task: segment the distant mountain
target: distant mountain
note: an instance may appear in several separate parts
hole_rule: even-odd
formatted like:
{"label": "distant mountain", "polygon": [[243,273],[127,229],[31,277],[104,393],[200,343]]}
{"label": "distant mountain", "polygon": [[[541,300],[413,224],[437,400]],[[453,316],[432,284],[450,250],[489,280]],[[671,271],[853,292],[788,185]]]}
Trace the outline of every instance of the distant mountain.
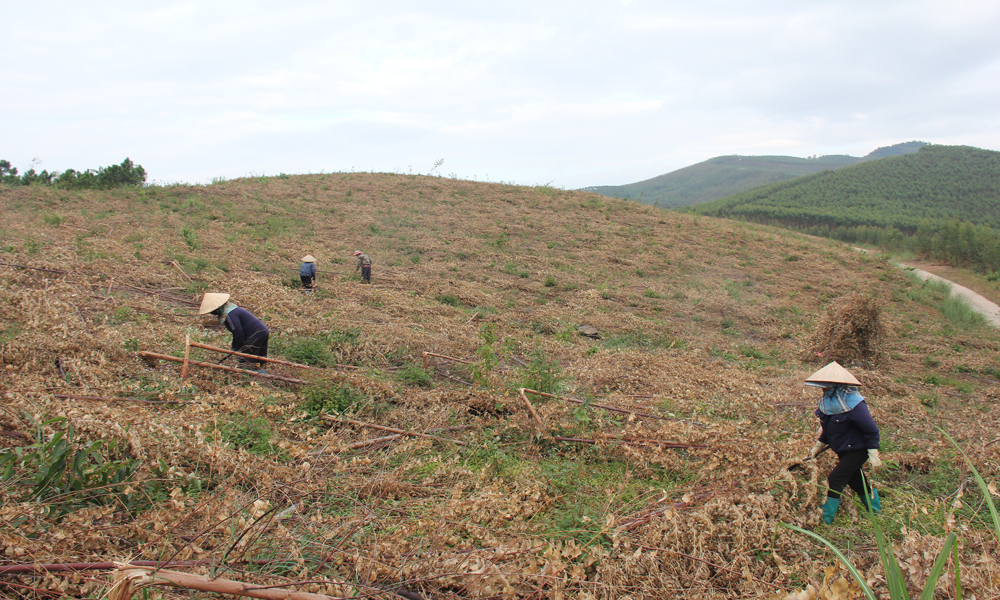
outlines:
{"label": "distant mountain", "polygon": [[918,152],[870,161],[834,171],[828,171],[746,191],[688,209],[698,214],[728,217],[798,228],[892,227],[906,234],[914,234],[924,219],[934,222],[960,220],[1000,230],[1000,152],[964,146],[923,145]]}
{"label": "distant mountain", "polygon": [[912,141],[878,149],[863,158],[846,155],[834,155],[806,158],[783,156],[721,156],[647,180],[620,186],[591,186],[582,190],[609,196],[634,200],[647,204],[668,208],[697,205],[753,188],[824,171],[837,169],[869,160],[915,152],[927,143]]}

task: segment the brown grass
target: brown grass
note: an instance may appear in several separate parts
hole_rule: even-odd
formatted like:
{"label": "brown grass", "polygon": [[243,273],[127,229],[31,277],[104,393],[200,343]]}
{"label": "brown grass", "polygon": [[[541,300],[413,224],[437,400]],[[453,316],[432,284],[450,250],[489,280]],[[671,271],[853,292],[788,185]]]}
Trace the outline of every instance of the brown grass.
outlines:
{"label": "brown grass", "polygon": [[[118,438],[141,463],[132,493],[148,493],[156,479],[164,492],[138,513],[114,505],[76,510],[57,522],[43,516],[15,484],[0,488],[2,564],[207,558],[223,563],[222,577],[271,585],[329,579],[353,582],[359,595],[395,585],[433,597],[726,598],[782,594],[821,582],[832,560],[798,536],[773,533],[779,520],[815,528],[830,457],[791,473],[783,468],[806,453],[814,438],[813,399],[800,384],[814,368],[800,359],[822,335],[830,347],[892,358],[853,366],[883,433],[886,471],[879,476],[888,518],[925,533],[906,537],[906,553],[915,557],[938,542],[933,503],[948,503],[947,492],[927,482],[938,465],[959,465],[931,427],[938,422],[959,438],[985,476],[996,479],[996,331],[956,331],[931,309],[907,298],[908,281],[889,265],[831,243],[760,227],[671,213],[590,194],[418,176],[338,173],[99,193],[1,187],[0,298],[0,427],[0,447],[13,447],[71,424],[79,442]],[[223,291],[269,323],[274,353],[299,340],[322,339],[334,360],[366,367],[328,378],[365,398],[351,415],[358,420],[465,441],[469,448],[432,440],[404,438],[348,449],[386,432],[305,418],[298,389],[197,369],[183,382],[176,364],[149,367],[133,355],[136,349],[180,355],[185,338],[225,347],[229,336],[191,308],[203,290]],[[565,395],[677,419],[651,420],[532,397],[543,426],[539,427],[515,392],[538,360],[550,365]],[[997,574],[997,542],[977,526],[963,533],[963,586],[983,598]],[[81,597],[107,588],[102,576],[51,576],[0,581],[5,595],[28,597],[32,587]],[[857,564],[874,576],[880,568],[863,523],[849,505],[829,533],[851,543]],[[486,385],[468,386],[476,372],[461,363],[437,363],[433,388],[409,384],[400,374],[421,363],[424,350],[474,362]],[[269,428],[273,452],[253,451],[225,433],[255,424]],[[295,288],[300,255],[317,256],[320,289],[310,296]],[[374,285],[362,286],[352,271],[356,247],[374,259]],[[681,450],[609,443],[626,438],[672,440],[710,448]],[[160,404],[71,400],[53,394],[158,400]],[[311,582],[298,590],[342,594],[343,588]],[[556,435],[610,441],[597,445],[556,442]],[[584,322],[599,329],[601,341],[577,334]],[[886,298],[875,308],[852,298]],[[840,331],[833,323],[857,323],[860,330]],[[196,279],[187,283],[171,262]],[[199,360],[218,359],[198,349]]]}

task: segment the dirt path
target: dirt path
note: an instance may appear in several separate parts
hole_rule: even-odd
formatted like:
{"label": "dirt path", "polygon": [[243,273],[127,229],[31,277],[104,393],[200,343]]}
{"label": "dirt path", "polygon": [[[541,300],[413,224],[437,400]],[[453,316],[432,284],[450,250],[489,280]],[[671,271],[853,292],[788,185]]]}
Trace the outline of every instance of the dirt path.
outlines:
{"label": "dirt path", "polygon": [[976,292],[965,287],[922,269],[911,267],[904,265],[899,265],[905,268],[912,268],[914,272],[923,279],[928,280],[941,281],[947,283],[952,287],[953,293],[965,298],[971,306],[980,312],[995,326],[1000,328],[1000,306],[984,297]]}
{"label": "dirt path", "polygon": [[[989,322],[1000,329],[1000,305],[986,298],[980,294],[966,287],[927,271],[911,265],[895,263],[899,268],[910,269],[922,279],[944,282],[951,286],[952,292],[966,299],[973,308],[983,314]],[[867,249],[852,247],[857,251],[868,253]]]}

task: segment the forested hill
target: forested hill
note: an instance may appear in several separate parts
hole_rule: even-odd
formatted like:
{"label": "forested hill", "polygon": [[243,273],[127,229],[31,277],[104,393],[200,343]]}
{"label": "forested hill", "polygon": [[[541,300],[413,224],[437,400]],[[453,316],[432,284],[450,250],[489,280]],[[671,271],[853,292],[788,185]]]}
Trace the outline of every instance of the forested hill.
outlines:
{"label": "forested hill", "polygon": [[879,148],[863,158],[846,155],[831,155],[807,158],[787,156],[743,156],[735,155],[715,157],[706,161],[640,182],[617,186],[592,186],[583,190],[608,196],[635,200],[647,204],[668,208],[691,206],[708,202],[746,190],[823,171],[837,169],[870,160],[916,151],[926,143],[914,141]]}
{"label": "forested hill", "polygon": [[1000,229],[1000,152],[964,146],[927,145],[915,153],[868,162],[840,170],[824,172],[747,191],[695,207],[690,211],[700,214],[735,218],[794,227],[893,227],[907,234],[915,233],[922,220],[940,221],[956,219]]}

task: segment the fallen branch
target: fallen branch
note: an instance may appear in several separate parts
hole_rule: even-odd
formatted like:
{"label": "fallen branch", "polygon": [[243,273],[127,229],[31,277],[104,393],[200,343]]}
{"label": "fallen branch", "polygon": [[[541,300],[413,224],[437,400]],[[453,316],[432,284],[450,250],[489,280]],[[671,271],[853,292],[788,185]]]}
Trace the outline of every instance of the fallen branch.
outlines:
{"label": "fallen branch", "polygon": [[[266,379],[280,381],[297,384],[305,384],[306,382],[300,379],[268,374],[250,370],[242,369],[215,364],[191,360],[188,364],[190,365],[253,376]],[[142,358],[167,360],[173,362],[184,362],[184,359],[167,355],[149,352],[141,351],[136,354]],[[262,357],[255,357],[254,358],[259,359]]]}
{"label": "fallen branch", "polygon": [[[31,564],[9,565],[0,566],[0,576],[39,573],[97,570],[110,570],[116,568],[116,563],[110,562],[90,562],[84,563]],[[170,566],[175,567],[183,567],[213,564],[216,560],[190,560],[186,561],[132,561],[128,565],[159,568]]]}
{"label": "fallen branch", "polygon": [[683,421],[685,419],[680,419],[655,415],[647,413],[625,409],[597,403],[583,401],[578,399],[542,392],[526,388],[522,388],[521,393],[530,392],[534,394],[546,397],[563,400],[577,404],[585,404],[593,407],[615,412],[628,414],[632,414],[637,416],[664,420]]}
{"label": "fallen branch", "polygon": [[6,262],[0,262],[0,265],[40,271],[63,274],[67,274],[67,271],[51,269],[34,267],[14,263]]}
{"label": "fallen branch", "polygon": [[525,394],[526,388],[520,388],[519,391],[520,396],[524,401],[528,408],[531,414],[540,427],[544,427],[544,424],[535,410],[533,406]]}
{"label": "fallen branch", "polygon": [[604,439],[600,440],[580,438],[562,437],[556,437],[552,439],[559,441],[592,444],[600,444],[605,443],[621,445],[632,445],[649,446],[653,445],[668,448],[704,449],[710,447],[706,445],[687,444],[677,442],[658,440],[630,439]]}
{"label": "fallen branch", "polygon": [[376,429],[398,434],[437,440],[453,443],[459,445],[466,445],[466,443],[459,441],[441,437],[405,430],[387,427],[363,422],[343,417],[337,417],[330,415],[322,415],[322,419],[333,422],[350,423],[358,426]]}
{"label": "fallen branch", "polygon": [[[205,576],[122,563],[116,563],[113,578],[115,583],[107,596],[109,600],[130,600],[135,592],[145,587],[155,585],[170,586],[214,593],[235,595],[272,600],[333,600],[338,597],[306,592],[299,592],[269,587],[263,587],[233,580]],[[329,581],[330,585],[354,586],[345,582]]]}
{"label": "fallen branch", "polygon": [[423,354],[423,360],[425,369],[429,368],[428,359],[429,356],[432,356],[445,359],[450,361],[457,362],[465,364],[472,364],[472,362],[461,359],[449,356],[425,351]]}
{"label": "fallen branch", "polygon": [[[114,284],[115,286],[128,288],[146,294],[158,296],[174,301],[194,306],[198,306],[201,304],[197,301],[194,301],[181,298],[172,295],[140,288],[119,282]],[[104,287],[95,285],[95,287],[99,287],[103,288]]]}
{"label": "fallen branch", "polygon": [[[225,354],[249,358],[258,361],[263,361],[297,368],[321,371],[326,370],[322,368],[301,364],[283,360],[258,356],[220,348],[195,342],[187,342],[191,346]],[[357,366],[336,364],[332,367],[356,370],[362,368]]]}
{"label": "fallen branch", "polygon": [[159,400],[151,400],[135,398],[113,397],[89,396],[62,394],[52,394],[53,397],[60,398],[86,400],[101,401],[135,402],[153,404],[189,404],[194,402],[189,401]]}

